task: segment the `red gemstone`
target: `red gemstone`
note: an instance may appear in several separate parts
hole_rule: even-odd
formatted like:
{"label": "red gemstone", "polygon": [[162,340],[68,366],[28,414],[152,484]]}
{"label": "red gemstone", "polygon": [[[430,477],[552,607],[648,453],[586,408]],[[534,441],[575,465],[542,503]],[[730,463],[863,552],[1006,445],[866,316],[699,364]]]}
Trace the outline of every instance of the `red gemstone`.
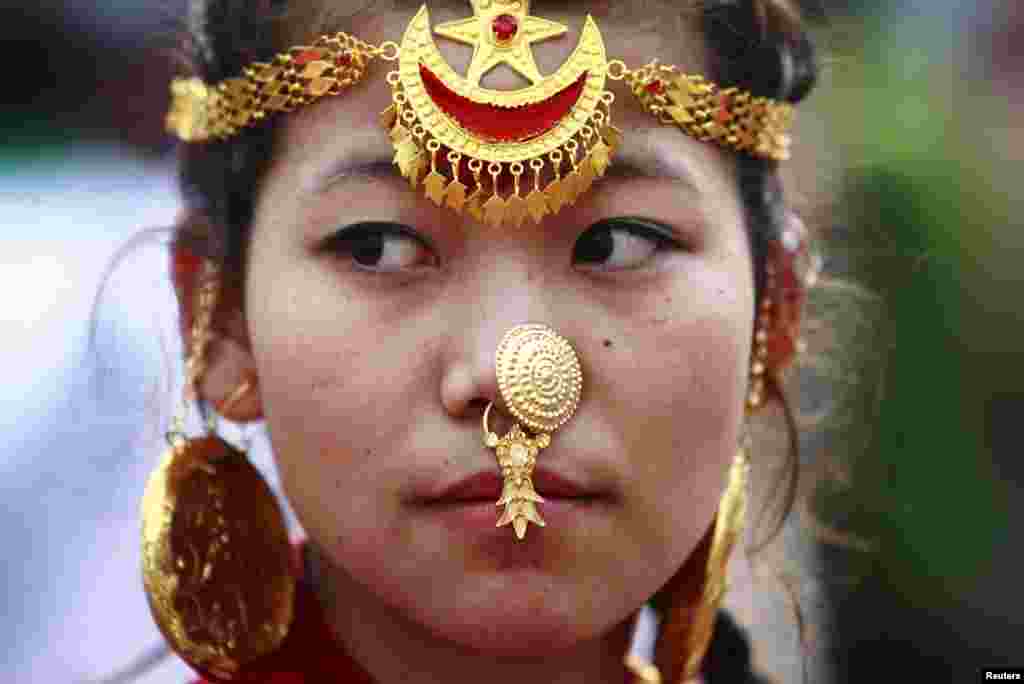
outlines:
{"label": "red gemstone", "polygon": [[508,14],[502,14],[495,18],[492,23],[492,29],[496,38],[500,42],[505,42],[514,37],[518,30],[518,23],[515,17]]}
{"label": "red gemstone", "polygon": [[792,360],[796,353],[796,341],[791,334],[779,331],[774,331],[770,336],[767,344],[768,356],[766,360],[768,366],[772,368],[780,369],[784,367]]}
{"label": "red gemstone", "polygon": [[310,50],[299,54],[294,59],[294,63],[299,66],[304,66],[310,62],[317,60],[321,57],[321,52],[314,50]]}
{"label": "red gemstone", "polygon": [[352,62],[352,58],[350,54],[344,53],[337,57],[335,61],[336,66],[341,67],[346,67],[350,66]]}
{"label": "red gemstone", "polygon": [[732,98],[730,94],[726,93],[721,93],[719,96],[719,108],[716,114],[716,120],[721,124],[725,124],[733,118],[733,114],[729,109],[732,103]]}
{"label": "red gemstone", "polygon": [[652,94],[659,95],[664,92],[664,83],[660,80],[654,80],[647,84],[646,88],[647,92]]}

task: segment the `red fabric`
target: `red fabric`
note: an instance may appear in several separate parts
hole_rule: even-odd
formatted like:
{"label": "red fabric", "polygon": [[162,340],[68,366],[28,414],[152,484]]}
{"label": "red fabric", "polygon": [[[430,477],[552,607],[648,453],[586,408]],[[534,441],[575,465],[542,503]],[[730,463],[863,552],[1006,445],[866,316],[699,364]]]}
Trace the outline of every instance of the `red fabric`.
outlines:
{"label": "red fabric", "polygon": [[[349,656],[335,639],[323,616],[312,587],[303,578],[303,541],[293,545],[293,570],[297,579],[294,621],[288,634],[278,650],[247,665],[230,684],[376,684],[371,676],[353,659]],[[229,684],[207,673],[202,673],[207,677],[196,680],[191,684]],[[632,684],[633,678],[624,666],[625,684]]]}

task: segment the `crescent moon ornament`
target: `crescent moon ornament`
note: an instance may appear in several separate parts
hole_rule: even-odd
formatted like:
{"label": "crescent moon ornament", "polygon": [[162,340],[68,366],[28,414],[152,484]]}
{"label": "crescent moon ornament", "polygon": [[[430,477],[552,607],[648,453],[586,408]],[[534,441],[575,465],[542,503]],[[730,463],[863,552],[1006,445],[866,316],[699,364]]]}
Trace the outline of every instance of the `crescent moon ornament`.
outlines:
{"label": "crescent moon ornament", "polygon": [[[610,95],[604,89],[609,68],[603,38],[593,18],[587,15],[575,51],[557,71],[544,78],[538,72],[530,50],[531,43],[566,33],[566,26],[528,15],[529,3],[524,0],[473,0],[474,17],[438,25],[435,33],[474,46],[474,56],[466,76],[458,75],[442,57],[433,38],[427,6],[423,5],[407,26],[399,51],[398,68],[387,75],[393,90],[393,104],[382,118],[395,148],[395,163],[414,188],[419,184],[422,171],[429,165],[430,173],[424,180],[425,194],[438,205],[444,205],[494,226],[507,222],[519,226],[527,217],[536,222],[574,202],[577,196],[608,168],[613,151],[614,127],[610,127]],[[481,88],[478,81],[489,69],[504,62],[529,79],[533,85],[517,90],[503,91]]]}
{"label": "crescent moon ornament", "polygon": [[[603,38],[592,17],[586,15],[575,51],[552,75],[541,75],[531,52],[534,43],[564,35],[566,26],[529,14],[530,0],[470,0],[474,16],[441,24],[432,31],[425,4],[406,26],[401,45],[390,40],[374,46],[346,33],[321,35],[309,46],[296,45],[264,62],[252,62],[237,76],[209,84],[197,78],[172,80],[172,104],[165,127],[190,144],[227,139],[279,112],[290,112],[329,96],[340,95],[362,80],[375,60],[398,63],[386,76],[392,91],[392,105],[380,116],[395,148],[395,162],[414,190],[422,183],[428,199],[493,226],[508,223],[517,228],[527,217],[536,223],[578,200],[606,171],[622,139],[622,132],[612,124],[610,107],[616,96],[605,88],[606,80],[623,81],[641,106],[663,124],[674,126],[694,138],[762,158],[782,161],[789,157],[789,131],[794,112],[792,105],[717,84],[654,60],[634,69],[618,59],[608,60]],[[465,75],[457,74],[440,55],[432,33],[474,46],[473,57]],[[527,87],[506,91],[482,88],[480,79],[497,64],[506,64],[531,82]]]}

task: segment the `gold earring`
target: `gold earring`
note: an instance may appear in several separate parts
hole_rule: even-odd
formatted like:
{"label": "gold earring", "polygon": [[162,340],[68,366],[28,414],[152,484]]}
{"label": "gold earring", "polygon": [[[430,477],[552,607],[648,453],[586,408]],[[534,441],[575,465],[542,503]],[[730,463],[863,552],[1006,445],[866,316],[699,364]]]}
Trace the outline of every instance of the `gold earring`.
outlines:
{"label": "gold earring", "polygon": [[768,332],[771,321],[773,302],[770,296],[765,295],[760,302],[759,311],[755,328],[753,350],[750,368],[750,379],[746,405],[747,412],[754,412],[764,404],[765,380],[765,374],[767,370],[768,352]]}
{"label": "gold earring", "polygon": [[[290,565],[290,546],[284,518],[272,491],[243,453],[215,434],[216,420],[212,411],[207,421],[208,435],[186,438],[184,425],[189,399],[197,398],[199,381],[205,371],[204,351],[212,336],[210,324],[218,293],[218,268],[207,261],[198,291],[191,352],[186,365],[186,385],[182,406],[167,437],[169,448],[147,482],[142,504],[142,574],[150,609],[156,623],[173,650],[202,673],[229,680],[238,676],[246,663],[277,648],[288,632],[294,612],[294,580]],[[247,379],[221,406],[223,412],[243,397],[254,385]]]}
{"label": "gold earring", "polygon": [[789,214],[789,219],[780,237],[769,242],[764,290],[757,315],[750,372],[750,385],[746,404],[748,411],[754,411],[763,406],[767,389],[775,394],[782,373],[806,347],[800,336],[800,326],[808,293],[817,281],[821,265],[821,258],[812,251],[806,229],[796,214]]}
{"label": "gold earring", "polygon": [[485,447],[496,449],[496,458],[504,480],[503,492],[496,505],[506,507],[495,526],[512,523],[518,541],[523,539],[529,521],[544,527],[545,523],[534,505],[545,501],[533,488],[532,475],[538,452],[550,444],[550,433],[568,421],[577,408],[582,388],[582,373],[577,355],[569,342],[549,327],[541,324],[522,324],[514,327],[505,334],[496,352],[496,370],[500,392],[506,405],[514,416],[538,435],[531,438],[517,422],[503,438],[491,432],[488,425],[488,414],[494,402],[488,404],[482,419]]}
{"label": "gold earring", "polygon": [[660,634],[656,647],[655,664],[648,665],[627,659],[626,663],[639,682],[683,684],[697,676],[713,636],[718,612],[728,588],[726,570],[730,555],[744,528],[749,466],[746,444],[741,444],[733,460],[715,518],[691,555],[670,580],[653,596],[652,603],[662,616]]}
{"label": "gold earring", "polygon": [[717,614],[728,588],[727,569],[729,558],[738,540],[742,539],[745,523],[750,463],[746,445],[742,445],[736,454],[730,468],[727,485],[719,505],[715,520],[714,529],[708,554],[703,587],[688,639],[687,658],[683,674],[683,682],[697,675],[713,634]]}

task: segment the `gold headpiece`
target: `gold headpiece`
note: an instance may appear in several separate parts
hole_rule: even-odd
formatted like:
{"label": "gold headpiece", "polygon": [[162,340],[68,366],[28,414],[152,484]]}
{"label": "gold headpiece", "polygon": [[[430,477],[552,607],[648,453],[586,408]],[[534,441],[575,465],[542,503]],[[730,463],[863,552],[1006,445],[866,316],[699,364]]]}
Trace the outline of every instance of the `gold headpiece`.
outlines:
{"label": "gold headpiece", "polygon": [[[374,58],[399,63],[387,76],[394,103],[380,116],[395,149],[394,161],[414,189],[421,184],[432,201],[496,226],[506,222],[519,227],[528,215],[535,222],[573,203],[605,172],[623,135],[611,122],[612,92],[605,90],[605,79],[625,81],[644,108],[665,124],[675,125],[692,137],[756,156],[778,160],[787,160],[792,106],[732,88],[725,88],[655,61],[631,70],[620,60],[607,60],[602,34],[588,14],[575,52],[553,75],[541,77],[532,55],[530,43],[564,34],[568,27],[529,15],[529,0],[471,0],[475,16],[435,26],[434,33],[475,47],[467,76],[458,75],[443,59],[432,36],[427,8],[423,5],[406,28],[401,45],[388,41],[375,47],[345,33],[319,37],[311,46],[294,47],[266,62],[247,66],[243,76],[208,85],[198,79],[175,79],[172,84],[173,102],[167,118],[167,129],[187,142],[225,139],[279,111],[290,111],[329,95],[337,95],[363,78]],[[482,88],[478,81],[492,67],[503,62],[528,79],[532,85],[513,92]],[[541,175],[548,166],[554,179],[541,188]],[[503,197],[500,179],[510,177],[512,189]]]}

